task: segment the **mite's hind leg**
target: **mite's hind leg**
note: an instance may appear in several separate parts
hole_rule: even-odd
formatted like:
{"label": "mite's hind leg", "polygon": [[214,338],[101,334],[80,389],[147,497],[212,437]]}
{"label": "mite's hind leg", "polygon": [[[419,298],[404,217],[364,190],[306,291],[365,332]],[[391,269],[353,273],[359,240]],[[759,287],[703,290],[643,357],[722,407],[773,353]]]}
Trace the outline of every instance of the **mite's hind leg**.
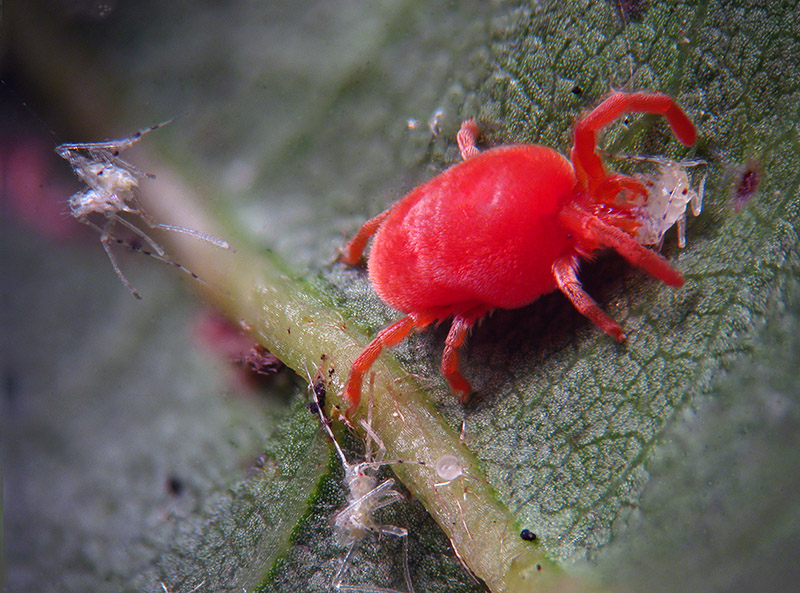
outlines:
{"label": "mite's hind leg", "polygon": [[557,259],[552,266],[552,271],[558,287],[572,303],[578,311],[588,318],[605,332],[619,342],[623,341],[626,337],[618,323],[605,313],[593,299],[584,290],[577,276],[578,264],[577,258],[573,256],[568,256]]}
{"label": "mite's hind leg", "polygon": [[360,403],[362,383],[364,375],[378,358],[383,348],[387,348],[395,345],[407,337],[417,324],[413,317],[409,315],[380,331],[377,335],[354,361],[345,388],[343,396],[350,404],[347,413],[348,417]]}
{"label": "mite's hind leg", "polygon": [[461,373],[459,367],[458,349],[462,346],[469,331],[476,321],[488,311],[482,309],[466,314],[458,314],[454,316],[445,344],[441,366],[441,370],[448,382],[452,393],[460,398],[462,403],[466,402],[471,391],[471,386]]}

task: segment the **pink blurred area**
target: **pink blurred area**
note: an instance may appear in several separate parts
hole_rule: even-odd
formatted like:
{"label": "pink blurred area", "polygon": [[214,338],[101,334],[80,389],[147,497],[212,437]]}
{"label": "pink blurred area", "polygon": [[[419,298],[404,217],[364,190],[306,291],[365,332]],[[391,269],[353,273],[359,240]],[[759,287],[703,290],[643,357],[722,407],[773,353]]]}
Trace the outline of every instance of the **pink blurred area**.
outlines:
{"label": "pink blurred area", "polygon": [[242,327],[238,326],[214,309],[206,308],[196,315],[193,332],[196,342],[226,365],[228,369],[228,384],[237,391],[251,391],[272,381],[274,376],[283,366],[271,353],[258,346]]}
{"label": "pink blurred area", "polygon": [[67,168],[60,168],[60,160],[54,151],[54,144],[34,134],[22,132],[3,135],[0,139],[0,197],[4,217],[9,221],[16,223],[52,240],[65,241],[84,235],[80,224],[70,214],[68,203],[69,196],[78,189],[77,181],[70,183],[70,179],[66,176]]}

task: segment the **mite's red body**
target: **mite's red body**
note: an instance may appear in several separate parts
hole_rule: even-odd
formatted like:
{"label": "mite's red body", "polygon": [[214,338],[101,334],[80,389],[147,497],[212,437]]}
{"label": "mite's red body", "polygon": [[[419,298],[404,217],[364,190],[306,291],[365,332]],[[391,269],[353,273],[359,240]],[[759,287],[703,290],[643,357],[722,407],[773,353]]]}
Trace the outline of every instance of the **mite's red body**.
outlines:
{"label": "mite's red body", "polygon": [[375,290],[388,303],[403,312],[438,311],[436,317],[445,317],[466,309],[487,308],[511,309],[523,306],[557,287],[550,268],[554,259],[574,250],[575,241],[557,217],[576,182],[572,164],[556,151],[540,146],[499,147],[455,166],[413,191],[393,208],[375,236],[369,260],[369,275]]}
{"label": "mite's red body", "polygon": [[416,189],[391,208],[366,223],[345,248],[342,259],[349,264],[357,264],[370,237],[375,236],[368,263],[371,282],[381,298],[408,316],[381,331],[354,362],[344,393],[352,409],[359,404],[362,378],[384,348],[398,343],[414,329],[452,317],[441,368],[455,394],[465,400],[471,388],[459,371],[457,351],[472,324],[494,308],[511,309],[529,304],[544,294],[560,289],[580,311],[617,340],[625,339],[621,329],[581,288],[577,274],[580,259],[603,247],[611,247],[632,263],[672,286],[680,286],[684,280],[660,255],[638,244],[632,236],[639,224],[632,212],[633,198],[647,193],[638,181],[626,176],[607,173],[595,149],[596,132],[625,112],[663,113],[679,140],[689,146],[697,134],[692,123],[669,96],[659,94],[615,93],[576,124],[571,161],[550,148],[537,145],[520,145],[495,148],[480,154],[475,146],[478,130],[472,119],[464,122],[457,138],[464,160]]}

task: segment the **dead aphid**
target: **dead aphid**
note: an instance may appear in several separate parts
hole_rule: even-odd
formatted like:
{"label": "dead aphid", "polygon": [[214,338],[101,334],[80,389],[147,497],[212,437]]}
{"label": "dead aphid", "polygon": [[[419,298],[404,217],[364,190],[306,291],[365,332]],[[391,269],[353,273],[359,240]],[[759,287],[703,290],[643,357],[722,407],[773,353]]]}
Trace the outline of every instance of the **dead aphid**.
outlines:
{"label": "dead aphid", "polygon": [[312,386],[315,403],[324,411],[326,403],[327,385],[335,373],[335,368],[331,365],[325,372],[325,367],[327,366],[329,359],[326,354],[321,354],[321,360],[323,365],[313,379]]}
{"label": "dead aphid", "polygon": [[[347,506],[335,514],[332,520],[333,531],[338,541],[348,549],[343,560],[332,581],[332,586],[338,590],[357,591],[368,593],[399,593],[393,589],[345,584],[344,580],[353,554],[362,540],[371,532],[403,539],[404,553],[403,562],[404,578],[408,593],[414,593],[407,561],[407,542],[408,530],[397,526],[378,523],[374,516],[376,511],[404,499],[403,495],[394,489],[394,479],[388,478],[379,483],[376,473],[381,467],[395,463],[383,459],[385,447],[372,429],[368,421],[360,421],[367,433],[365,461],[351,464],[347,459],[331,428],[331,421],[325,413],[323,406],[324,397],[327,392],[326,372],[320,369],[309,385],[313,400],[309,408],[316,415],[331,441],[343,467]],[[378,446],[378,452],[373,456],[370,445],[373,439]]]}
{"label": "dead aphid", "polygon": [[686,210],[690,205],[693,216],[697,216],[701,213],[706,177],[702,177],[697,189],[693,189],[687,169],[707,164],[703,160],[679,161],[658,157],[637,157],[629,156],[630,159],[654,163],[658,168],[654,174],[637,174],[633,176],[644,185],[648,194],[639,207],[634,210],[639,224],[635,238],[640,244],[661,247],[666,232],[673,226],[677,225],[678,247],[685,247]]}
{"label": "dead aphid", "polygon": [[335,374],[335,368],[331,363],[329,356],[323,353],[320,358],[321,364],[313,377],[309,377],[309,388],[312,394],[312,400],[307,406],[311,413],[325,419],[329,426],[331,421],[325,414],[324,410],[326,405],[327,387]]}
{"label": "dead aphid", "polygon": [[[179,268],[197,279],[197,276],[187,268],[169,258],[165,250],[138,225],[122,215],[142,221],[151,229],[158,229],[190,235],[224,249],[231,249],[228,243],[205,233],[179,226],[157,223],[143,208],[138,196],[139,182],[146,178],[152,177],[120,158],[120,154],[150,132],[169,123],[168,121],[141,130],[126,138],[101,142],[62,144],[56,147],[57,154],[69,162],[75,174],[86,184],[86,188],[72,195],[69,200],[70,213],[79,221],[97,230],[100,234],[101,242],[118,277],[137,299],[141,297],[122,273],[110,248],[113,243],[126,245],[132,249]],[[149,245],[152,251],[142,249],[141,245],[118,238],[114,232],[119,223]],[[100,225],[89,218],[93,215],[103,215],[104,221]]]}
{"label": "dead aphid", "polygon": [[310,387],[313,394],[313,400],[307,404],[309,411],[313,414],[320,416],[322,422],[323,418],[325,422],[330,423],[330,419],[328,419],[324,412],[324,407],[326,402],[327,388],[326,383],[321,379],[315,378]]}

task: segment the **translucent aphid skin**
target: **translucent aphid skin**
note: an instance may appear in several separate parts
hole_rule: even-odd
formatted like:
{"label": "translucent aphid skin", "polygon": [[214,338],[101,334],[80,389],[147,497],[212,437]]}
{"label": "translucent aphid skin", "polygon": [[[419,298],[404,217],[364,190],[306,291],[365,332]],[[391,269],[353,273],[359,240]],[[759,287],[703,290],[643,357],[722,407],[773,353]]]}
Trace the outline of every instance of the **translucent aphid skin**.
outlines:
{"label": "translucent aphid skin", "polygon": [[[122,152],[140,140],[144,135],[169,123],[169,121],[141,130],[126,138],[101,142],[63,144],[56,147],[57,154],[69,162],[75,173],[88,187],[72,195],[69,200],[70,213],[79,221],[92,227],[100,233],[101,242],[118,277],[136,298],[142,298],[122,273],[110,248],[113,243],[123,244],[154,258],[179,268],[193,277],[198,278],[193,272],[169,258],[163,248],[143,230],[121,214],[127,214],[140,219],[150,228],[159,229],[190,235],[224,249],[230,249],[228,243],[205,233],[174,225],[156,223],[142,207],[137,194],[139,182],[149,176],[119,157]],[[152,248],[153,253],[134,244],[117,238],[114,233],[117,224],[126,228],[142,239]],[[105,220],[102,226],[89,219],[92,214],[102,215]]]}
{"label": "translucent aphid skin", "polygon": [[579,262],[601,248],[611,248],[638,267],[671,286],[680,287],[684,279],[662,256],[640,244],[634,236],[640,223],[635,209],[648,195],[640,180],[608,171],[596,149],[597,132],[626,113],[651,113],[665,116],[677,139],[687,146],[695,143],[696,128],[678,105],[666,94],[614,93],[580,119],[574,128],[571,161],[551,148],[537,145],[504,146],[480,152],[475,144],[480,130],[472,119],[464,122],[456,138],[464,160],[422,185],[387,210],[365,223],[344,249],[340,259],[351,266],[358,263],[370,238],[375,235],[368,261],[370,281],[381,299],[407,315],[380,332],[354,361],[344,392],[350,415],[360,402],[362,378],[384,349],[399,343],[412,331],[453,317],[440,366],[452,392],[465,402],[472,388],[458,369],[458,351],[471,327],[491,310],[520,308],[559,288],[580,312],[618,341],[626,339],[622,329],[583,289],[578,278]]}
{"label": "translucent aphid skin", "polygon": [[666,233],[672,226],[677,225],[678,245],[682,249],[685,245],[686,210],[690,205],[693,215],[697,216],[701,213],[705,182],[705,177],[702,178],[697,190],[693,189],[686,168],[707,164],[701,160],[679,162],[669,159],[654,157],[631,157],[635,160],[649,161],[658,165],[658,171],[654,174],[637,174],[633,176],[644,185],[647,191],[647,195],[642,204],[633,210],[640,224],[636,231],[635,239],[643,245],[653,245],[660,249]]}
{"label": "translucent aphid skin", "polygon": [[139,182],[148,176],[123,160],[118,156],[125,150],[141,139],[144,135],[169,123],[165,122],[142,130],[129,137],[118,140],[90,143],[61,144],[56,149],[57,154],[69,162],[77,176],[88,186],[85,190],[75,193],[69,200],[71,214],[80,220],[94,213],[114,215],[121,212],[130,212],[139,214],[142,209],[134,192]]}
{"label": "translucent aphid skin", "polygon": [[[375,587],[348,585],[344,581],[351,557],[359,544],[369,532],[401,538],[405,547],[408,531],[402,527],[378,523],[374,516],[377,511],[396,502],[404,500],[404,496],[394,489],[394,479],[388,478],[379,482],[376,473],[381,467],[401,462],[384,461],[385,448],[368,423],[362,420],[361,424],[367,433],[366,461],[352,464],[348,461],[330,426],[330,421],[323,409],[326,392],[326,379],[321,371],[311,380],[310,389],[313,400],[309,410],[316,414],[333,445],[343,467],[347,505],[335,514],[332,520],[334,534],[341,545],[348,546],[348,550],[332,582],[332,586],[338,590],[358,591],[364,593],[400,593],[391,589]],[[407,551],[404,547],[404,577],[408,593],[414,593],[407,561]],[[369,447],[370,439],[375,440],[380,445],[377,454],[373,457]]]}
{"label": "translucent aphid skin", "polygon": [[[344,480],[347,491],[347,506],[338,512],[333,519],[334,532],[338,540],[344,545],[351,546],[364,539],[368,531],[398,537],[407,537],[407,529],[396,526],[378,524],[374,517],[376,511],[404,499],[402,495],[393,488],[394,481],[391,477],[379,483],[375,472],[384,464],[379,461],[373,461],[350,464],[341,455],[344,469]],[[341,449],[337,446],[337,450],[341,454]]]}

